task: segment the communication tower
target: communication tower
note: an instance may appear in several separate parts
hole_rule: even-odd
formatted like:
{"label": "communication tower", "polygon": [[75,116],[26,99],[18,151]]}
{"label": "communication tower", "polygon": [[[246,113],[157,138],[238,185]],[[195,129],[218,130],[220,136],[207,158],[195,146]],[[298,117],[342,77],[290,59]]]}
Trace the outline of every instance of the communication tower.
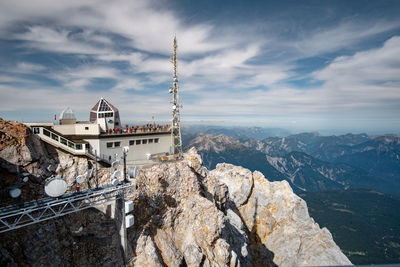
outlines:
{"label": "communication tower", "polygon": [[179,90],[178,86],[177,63],[177,41],[175,36],[173,47],[174,49],[172,57],[172,61],[174,68],[173,78],[173,82],[172,86],[169,91],[172,95],[172,111],[171,134],[171,152],[179,157],[183,156],[182,155],[182,140],[181,136],[180,117],[180,109],[181,107],[179,101],[179,96],[178,94]]}

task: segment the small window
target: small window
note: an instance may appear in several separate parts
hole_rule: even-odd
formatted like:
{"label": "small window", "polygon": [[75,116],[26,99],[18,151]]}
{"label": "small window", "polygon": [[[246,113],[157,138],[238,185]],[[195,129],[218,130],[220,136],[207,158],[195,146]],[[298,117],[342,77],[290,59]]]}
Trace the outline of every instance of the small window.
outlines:
{"label": "small window", "polygon": [[54,140],[59,141],[59,140],[58,136],[52,133],[51,134],[51,138]]}
{"label": "small window", "polygon": [[119,126],[119,122],[115,122],[115,125],[118,126]]}
{"label": "small window", "polygon": [[104,118],[104,113],[99,113],[98,116],[98,118]]}
{"label": "small window", "polygon": [[34,130],[34,134],[39,134],[40,132],[40,128],[38,127],[34,127],[33,130]]}
{"label": "small window", "polygon": [[76,150],[82,150],[82,144],[76,144]]}
{"label": "small window", "polygon": [[148,139],[148,143],[151,144],[153,143],[153,139]]}
{"label": "small window", "polygon": [[135,144],[135,141],[134,140],[130,140],[129,143],[130,147],[131,146]]}
{"label": "small window", "polygon": [[43,134],[49,137],[50,137],[50,132],[48,130],[44,129],[43,130]]}
{"label": "small window", "polygon": [[75,149],[75,144],[71,142],[68,141],[68,146],[71,148]]}
{"label": "small window", "polygon": [[154,143],[159,143],[159,138],[155,138],[154,141]]}
{"label": "small window", "polygon": [[89,127],[85,127],[85,130],[89,130]]}
{"label": "small window", "polygon": [[114,142],[114,147],[120,147],[120,142]]}
{"label": "small window", "polygon": [[111,142],[107,142],[106,146],[108,147],[106,148],[112,148],[113,147],[113,143]]}
{"label": "small window", "polygon": [[65,145],[67,145],[67,140],[61,137],[60,140],[61,143]]}
{"label": "small window", "polygon": [[136,145],[140,145],[141,144],[141,140],[136,140]]}
{"label": "small window", "polygon": [[147,144],[147,139],[143,139],[142,142],[143,144]]}

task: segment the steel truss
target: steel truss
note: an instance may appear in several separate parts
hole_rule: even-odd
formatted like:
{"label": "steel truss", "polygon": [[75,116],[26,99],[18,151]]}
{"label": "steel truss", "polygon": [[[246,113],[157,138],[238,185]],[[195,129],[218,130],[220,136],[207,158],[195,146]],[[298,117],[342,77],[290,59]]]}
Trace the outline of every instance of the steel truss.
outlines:
{"label": "steel truss", "polygon": [[122,183],[124,184],[111,187],[92,189],[78,192],[70,193],[58,198],[44,198],[24,203],[20,205],[14,205],[0,208],[0,233],[1,233],[17,229],[29,225],[70,214],[99,205],[112,201],[118,198],[123,197],[131,191],[132,187],[132,183]]}

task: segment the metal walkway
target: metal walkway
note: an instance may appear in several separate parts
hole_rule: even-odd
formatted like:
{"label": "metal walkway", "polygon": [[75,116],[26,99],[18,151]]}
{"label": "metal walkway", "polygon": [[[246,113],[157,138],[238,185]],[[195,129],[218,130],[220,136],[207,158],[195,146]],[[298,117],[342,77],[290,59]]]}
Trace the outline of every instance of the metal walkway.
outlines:
{"label": "metal walkway", "polygon": [[54,198],[49,197],[24,203],[20,205],[14,205],[0,208],[0,233],[1,233],[17,229],[29,225],[55,218],[103,204],[123,197],[132,190],[132,183],[128,182],[120,185],[109,187],[104,187],[66,194],[62,197]]}

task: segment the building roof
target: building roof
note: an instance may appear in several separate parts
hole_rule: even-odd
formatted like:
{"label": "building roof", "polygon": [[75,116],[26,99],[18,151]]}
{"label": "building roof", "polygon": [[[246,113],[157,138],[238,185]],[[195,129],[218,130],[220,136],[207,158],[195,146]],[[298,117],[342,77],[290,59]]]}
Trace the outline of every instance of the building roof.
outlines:
{"label": "building roof", "polygon": [[93,107],[91,110],[91,112],[97,112],[108,111],[112,111],[116,112],[119,110],[116,107],[111,104],[106,100],[103,98],[101,98]]}
{"label": "building roof", "polygon": [[60,115],[60,119],[76,119],[76,118],[71,108],[69,107],[66,108],[62,111]]}

